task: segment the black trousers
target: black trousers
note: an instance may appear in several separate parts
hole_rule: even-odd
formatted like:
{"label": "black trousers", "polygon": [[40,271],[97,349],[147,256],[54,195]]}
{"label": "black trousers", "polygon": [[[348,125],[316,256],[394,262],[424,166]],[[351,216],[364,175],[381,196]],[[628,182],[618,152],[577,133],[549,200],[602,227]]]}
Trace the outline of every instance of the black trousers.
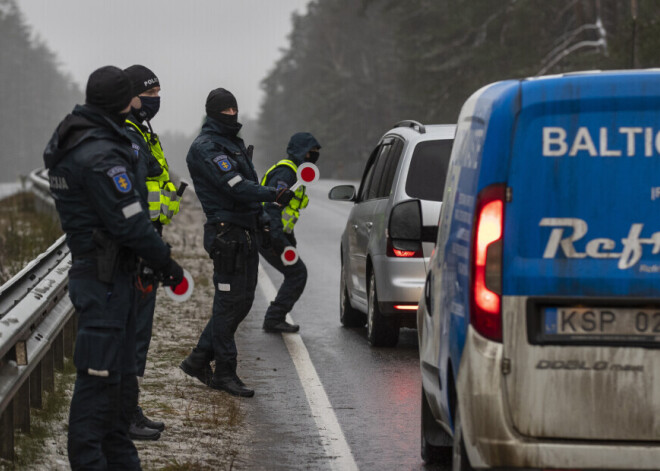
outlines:
{"label": "black trousers", "polygon": [[215,359],[215,377],[228,377],[236,374],[237,360],[238,354],[235,341],[235,333],[239,325],[248,314],[254,301],[258,270],[258,252],[254,231],[236,226],[228,227],[227,232],[220,237],[223,243],[227,243],[232,248],[219,255],[216,250],[218,231],[218,226],[206,224],[205,229],[204,246],[211,255],[215,255],[213,279],[215,291],[211,317],[198,340],[197,349],[206,353],[208,360]]}
{"label": "black trousers", "polygon": [[135,320],[136,300],[133,274],[116,273],[112,283],[99,282],[96,276],[96,266],[93,260],[75,260],[69,273],[69,294],[78,316],[78,328],[74,356],[77,375],[70,408],[68,439],[68,455],[72,469],[116,469],[141,470],[137,450],[128,435],[130,418],[136,409],[138,392],[135,365]]}
{"label": "black trousers", "polygon": [[265,321],[281,321],[285,319],[287,313],[291,311],[294,305],[303,293],[307,280],[307,268],[300,257],[294,265],[285,266],[282,261],[280,255],[272,248],[267,248],[259,247],[259,254],[272,266],[284,275],[284,280],[279,289],[275,298],[271,303],[265,314]]}

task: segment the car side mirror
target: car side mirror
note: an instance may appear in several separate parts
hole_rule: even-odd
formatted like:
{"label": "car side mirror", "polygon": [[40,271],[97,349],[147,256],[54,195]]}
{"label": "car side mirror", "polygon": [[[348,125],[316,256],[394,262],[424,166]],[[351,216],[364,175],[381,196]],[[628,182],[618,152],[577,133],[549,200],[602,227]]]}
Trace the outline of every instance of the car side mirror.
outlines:
{"label": "car side mirror", "polygon": [[351,185],[339,185],[334,187],[329,191],[328,196],[329,200],[342,201],[356,201],[356,190],[355,186]]}

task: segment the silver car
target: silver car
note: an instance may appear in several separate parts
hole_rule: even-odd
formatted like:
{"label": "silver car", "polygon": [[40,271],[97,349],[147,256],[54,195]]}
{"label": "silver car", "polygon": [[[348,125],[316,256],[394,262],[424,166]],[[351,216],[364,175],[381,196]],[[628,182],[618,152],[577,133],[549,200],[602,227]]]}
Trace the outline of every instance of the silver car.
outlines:
{"label": "silver car", "polygon": [[[416,311],[423,286],[428,262],[435,239],[446,173],[455,133],[455,125],[423,125],[415,121],[401,121],[385,133],[369,157],[358,190],[352,185],[341,185],[330,189],[329,199],[354,202],[341,241],[340,320],[345,327],[368,327],[368,341],[373,346],[396,346],[400,327],[416,327]],[[421,204],[421,211],[411,206]],[[423,234],[414,234],[421,229]]]}

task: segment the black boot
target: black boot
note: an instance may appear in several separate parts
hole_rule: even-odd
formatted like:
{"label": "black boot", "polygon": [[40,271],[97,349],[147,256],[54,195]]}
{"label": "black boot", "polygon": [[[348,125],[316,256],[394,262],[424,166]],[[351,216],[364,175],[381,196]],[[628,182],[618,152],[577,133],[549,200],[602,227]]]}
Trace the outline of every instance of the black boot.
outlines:
{"label": "black boot", "polygon": [[142,408],[138,405],[136,413],[136,423],[145,427],[156,430],[160,432],[164,431],[166,425],[161,421],[155,421],[148,418],[144,415]]}
{"label": "black boot", "polygon": [[144,417],[141,413],[141,409],[139,415],[136,409],[136,411],[132,417],[128,432],[129,436],[132,440],[147,440],[154,441],[160,439],[160,431],[158,430],[147,427],[141,420],[140,422],[139,416]]}
{"label": "black boot", "polygon": [[209,386],[214,389],[225,391],[232,395],[242,397],[254,397],[254,390],[247,388],[237,376],[230,376],[218,377],[214,375],[211,380]]}
{"label": "black boot", "polygon": [[195,347],[192,352],[188,356],[188,357],[181,362],[180,367],[186,374],[197,379],[208,386],[213,375],[213,370],[211,369],[210,362],[205,352],[200,351]]}
{"label": "black boot", "polygon": [[284,320],[265,320],[263,324],[263,329],[267,332],[273,332],[277,333],[281,332],[288,333],[294,333],[299,331],[299,325],[295,324],[290,324]]}

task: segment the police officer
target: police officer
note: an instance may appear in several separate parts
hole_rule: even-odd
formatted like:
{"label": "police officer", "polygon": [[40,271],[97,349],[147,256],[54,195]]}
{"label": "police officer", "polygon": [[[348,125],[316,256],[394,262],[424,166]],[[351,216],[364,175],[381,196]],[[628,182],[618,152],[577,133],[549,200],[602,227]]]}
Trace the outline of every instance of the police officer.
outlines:
{"label": "police officer", "polygon": [[[163,228],[179,210],[180,199],[175,184],[170,181],[169,168],[158,137],[152,130],[151,121],[160,109],[160,83],[158,77],[147,67],[140,65],[133,65],[124,70],[129,78],[135,96],[131,102],[131,110],[126,121],[127,134],[131,141],[133,151],[137,159],[136,186],[143,199],[143,203],[148,207],[149,215],[156,230],[162,235]],[[147,354],[151,338],[158,283],[152,269],[141,263],[137,279],[138,297],[138,305],[136,323],[136,353],[138,385],[142,382],[145,370]],[[157,440],[165,427],[164,422],[151,420],[144,415],[142,408],[138,405],[129,428],[129,436],[135,440]]]}
{"label": "police officer", "polygon": [[69,294],[78,316],[78,328],[74,357],[77,374],[70,410],[68,436],[68,454],[72,469],[141,469],[137,452],[128,434],[129,421],[137,405],[137,386],[135,362],[135,275],[138,255],[164,276],[166,284],[178,284],[182,278],[182,269],[170,256],[170,250],[154,229],[135,189],[133,169],[135,162],[130,142],[123,128],[133,94],[128,78],[123,70],[107,65],[90,74],[86,89],[86,105],[78,105],[57,127],[44,153],[45,164],[49,171],[50,186],[72,256],[72,264],[69,274]]}
{"label": "police officer", "polygon": [[[253,303],[257,280],[258,250],[255,235],[262,209],[261,202],[275,202],[285,205],[292,199],[294,193],[286,188],[278,190],[260,185],[251,160],[252,146],[246,149],[243,140],[237,135],[242,126],[238,121],[238,107],[234,95],[222,87],[209,92],[206,103],[206,120],[199,135],[192,144],[187,157],[187,163],[197,195],[207,218],[204,228],[204,246],[214,263],[213,283],[215,292],[211,317],[191,354],[179,366],[185,373],[198,379],[211,387],[237,396],[252,397],[255,391],[247,388],[237,375],[237,352],[234,335],[238,326],[248,313]],[[215,371],[211,374],[210,362],[215,358]]]}
{"label": "police officer", "polygon": [[[293,307],[303,292],[307,279],[307,270],[301,258],[294,264],[286,267],[281,259],[281,254],[286,246],[296,247],[296,239],[294,233],[294,227],[300,215],[300,210],[307,208],[308,202],[305,186],[301,185],[295,190],[295,195],[285,207],[266,202],[265,207],[271,223],[267,234],[263,233],[259,251],[266,261],[284,275],[284,280],[278,291],[277,296],[266,311],[263,328],[267,332],[296,332],[300,329],[298,325],[286,322],[285,316]],[[298,132],[291,137],[287,147],[288,158],[279,161],[267,171],[260,183],[265,186],[275,187],[279,190],[292,187],[297,180],[297,168],[304,162],[316,163],[319,157],[320,145],[313,135],[307,132]]]}

